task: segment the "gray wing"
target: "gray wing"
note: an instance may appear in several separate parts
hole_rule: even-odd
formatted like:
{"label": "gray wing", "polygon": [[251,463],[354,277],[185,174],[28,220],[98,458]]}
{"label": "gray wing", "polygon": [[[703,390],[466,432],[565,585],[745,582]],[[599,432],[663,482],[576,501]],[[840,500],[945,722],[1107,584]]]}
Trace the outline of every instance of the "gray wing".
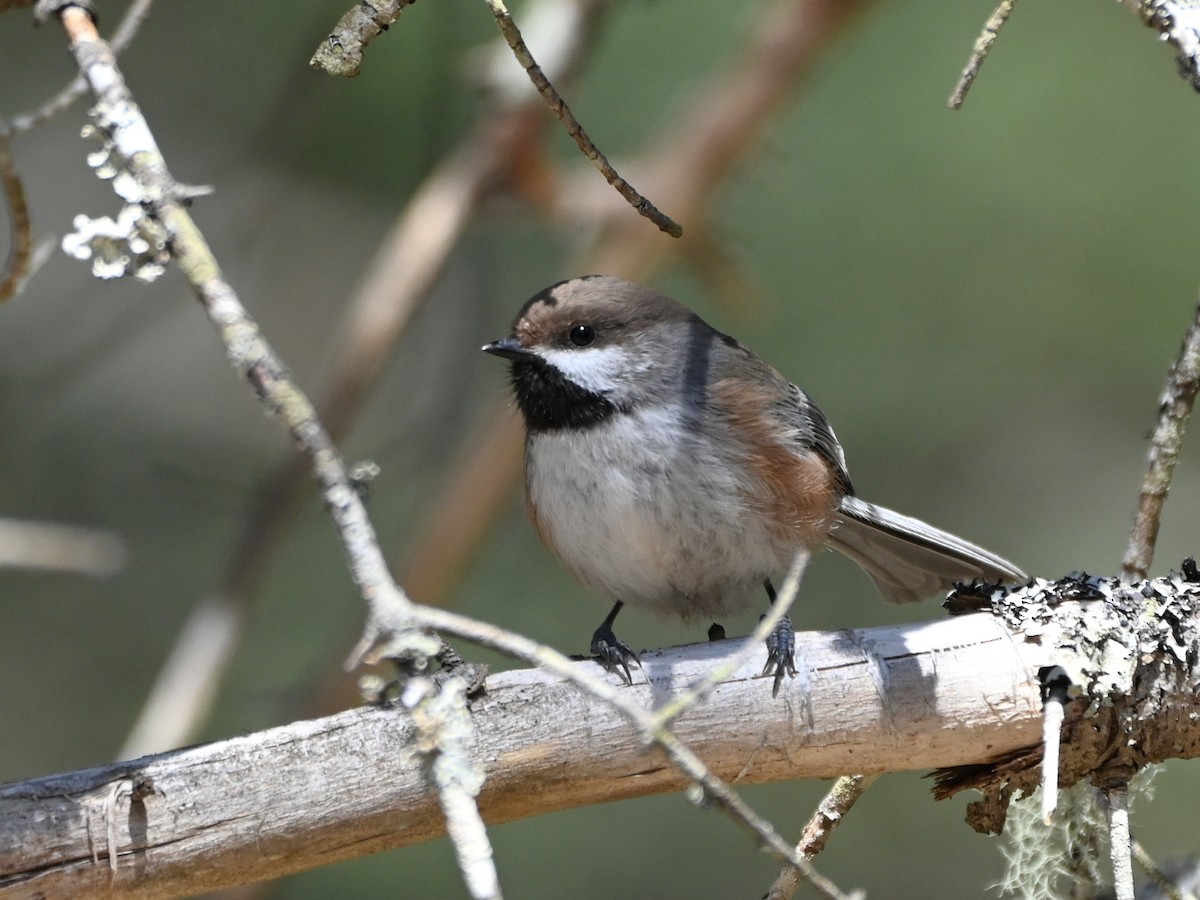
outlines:
{"label": "gray wing", "polygon": [[937,592],[950,589],[955,583],[976,580],[999,584],[1020,583],[1027,580],[1026,574],[1011,562],[973,543],[916,519],[850,496],[842,497],[837,514],[836,523],[827,540],[829,545],[855,561],[872,579],[885,600],[894,603],[916,602]]}
{"label": "gray wing", "polygon": [[843,494],[851,495],[855,493],[848,473],[844,452],[827,418],[806,393],[794,384],[788,384],[789,408],[782,412],[793,422],[801,446],[816,453],[833,467]]}

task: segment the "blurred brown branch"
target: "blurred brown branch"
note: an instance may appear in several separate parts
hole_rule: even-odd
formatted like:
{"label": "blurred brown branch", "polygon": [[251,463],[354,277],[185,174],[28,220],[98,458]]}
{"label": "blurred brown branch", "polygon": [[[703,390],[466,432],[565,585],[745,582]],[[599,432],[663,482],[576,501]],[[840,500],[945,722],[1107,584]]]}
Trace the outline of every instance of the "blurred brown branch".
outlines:
{"label": "blurred brown branch", "polygon": [[0,121],[0,183],[11,228],[11,244],[4,268],[0,275],[0,302],[7,300],[19,292],[30,271],[33,248],[31,225],[24,189],[11,152],[8,128]]}

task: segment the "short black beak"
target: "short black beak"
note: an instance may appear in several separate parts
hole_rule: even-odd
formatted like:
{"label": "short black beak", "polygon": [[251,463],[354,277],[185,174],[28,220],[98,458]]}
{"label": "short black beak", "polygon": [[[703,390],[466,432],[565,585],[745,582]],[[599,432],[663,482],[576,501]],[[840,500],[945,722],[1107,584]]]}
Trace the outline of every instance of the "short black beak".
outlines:
{"label": "short black beak", "polygon": [[487,344],[482,347],[483,351],[512,360],[530,359],[536,355],[524,348],[515,336],[512,335]]}

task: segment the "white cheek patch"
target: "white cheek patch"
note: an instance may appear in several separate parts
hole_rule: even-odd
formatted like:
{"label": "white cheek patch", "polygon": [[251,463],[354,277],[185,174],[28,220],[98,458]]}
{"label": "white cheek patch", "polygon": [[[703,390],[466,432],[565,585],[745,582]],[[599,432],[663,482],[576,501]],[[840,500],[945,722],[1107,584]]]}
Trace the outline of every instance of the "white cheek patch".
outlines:
{"label": "white cheek patch", "polygon": [[629,372],[628,353],[621,348],[609,346],[600,348],[558,349],[541,350],[540,355],[546,362],[558,370],[568,379],[585,390],[599,394],[607,394],[616,390],[627,380]]}

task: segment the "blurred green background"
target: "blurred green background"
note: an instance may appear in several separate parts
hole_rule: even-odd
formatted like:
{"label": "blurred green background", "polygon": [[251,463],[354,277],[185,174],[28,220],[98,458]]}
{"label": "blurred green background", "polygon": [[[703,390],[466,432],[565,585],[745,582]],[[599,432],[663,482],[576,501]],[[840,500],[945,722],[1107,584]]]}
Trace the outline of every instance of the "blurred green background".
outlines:
{"label": "blurred green background", "polygon": [[[875,5],[824,55],[760,147],[718,195],[713,232],[758,288],[752,302],[733,309],[682,266],[656,281],[757,350],[816,397],[839,431],[859,494],[962,534],[1049,578],[1078,569],[1114,574],[1122,555],[1162,381],[1193,311],[1200,274],[1195,231],[1200,98],[1177,77],[1171,54],[1120,5],[1074,2],[1019,7],[961,113],[944,104],[991,4],[893,1]],[[0,570],[0,781],[103,763],[115,754],[189,608],[219,577],[253,487],[288,442],[226,365],[222,348],[176,272],[151,285],[94,282],[86,266],[56,254],[20,297],[0,307],[0,515],[98,526],[118,532],[131,549],[128,569],[108,581]],[[339,81],[308,70],[308,55],[349,3],[161,3],[123,58],[123,67],[177,178],[218,188],[195,211],[229,277],[303,386],[317,394],[327,372],[330,329],[387,227],[431,167],[464,134],[486,100],[463,79],[464,53],[496,36],[483,4],[421,2],[369,50],[361,78]],[[481,410],[505,392],[504,368],[478,352],[532,292],[565,276],[578,237],[509,202],[491,207],[472,227],[344,447],[348,459],[371,457],[383,466],[370,507],[384,544],[400,552],[417,539],[449,454]],[[671,795],[557,814],[492,830],[503,884],[511,897],[760,897],[778,868],[725,819]],[[362,616],[330,527],[314,499],[278,558],[205,738],[214,739],[286,722],[355,640]],[[731,6],[706,0],[615,3],[587,66],[567,97],[599,145],[615,159],[639,152],[703,77],[727,62],[762,2]],[[966,797],[935,805],[921,772],[890,775],[869,793],[819,861],[836,882],[888,898],[984,896],[1003,868],[997,841],[972,834],[962,821]],[[539,548],[514,491],[507,515],[455,592],[454,607],[578,653],[605,610]],[[84,166],[83,104],[14,143],[39,236],[65,233],[75,213],[116,214],[114,197]],[[465,896],[448,847],[441,841],[298,876],[277,885],[282,898]],[[0,17],[0,114],[37,105],[74,71],[60,32],[14,11]],[[793,619],[808,630],[937,617],[937,607],[886,608],[850,563],[824,555],[811,564]],[[1175,763],[1160,777],[1157,798],[1134,818],[1135,833],[1161,858],[1200,850],[1193,811],[1200,787],[1196,766]],[[1200,483],[1189,445],[1167,506],[1155,572],[1195,552]],[[748,801],[794,835],[827,785],[801,782],[746,788]],[[620,634],[635,647],[692,641],[704,635],[628,611]],[[565,134],[551,135],[557,159],[577,164]],[[102,25],[113,26],[124,4],[101,2]],[[732,635],[752,628],[750,616],[725,624]]]}

